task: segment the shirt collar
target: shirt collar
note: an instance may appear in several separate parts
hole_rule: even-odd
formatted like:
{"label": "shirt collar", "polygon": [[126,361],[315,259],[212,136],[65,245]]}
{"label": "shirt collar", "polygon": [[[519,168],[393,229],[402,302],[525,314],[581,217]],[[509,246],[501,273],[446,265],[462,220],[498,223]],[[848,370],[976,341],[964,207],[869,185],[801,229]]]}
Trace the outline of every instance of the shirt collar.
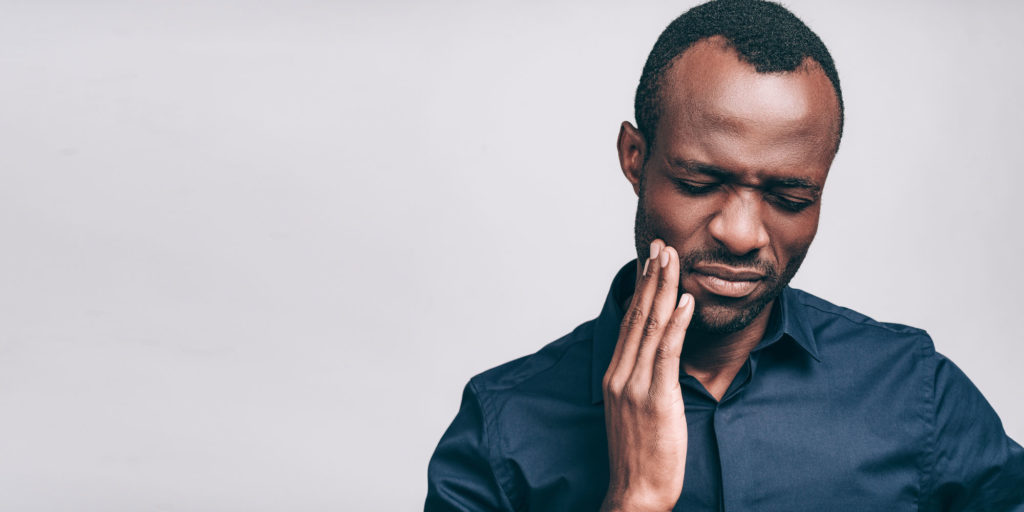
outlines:
{"label": "shirt collar", "polygon": [[[602,310],[595,322],[595,330],[593,338],[592,381],[592,403],[598,403],[603,400],[602,382],[616,345],[625,307],[635,287],[637,264],[635,258],[620,269],[613,280]],[[784,337],[793,341],[802,348],[816,361],[821,362],[813,332],[807,324],[805,316],[801,310],[803,306],[796,295],[800,292],[786,286],[777,301],[766,334],[754,351],[763,349],[779,341]]]}

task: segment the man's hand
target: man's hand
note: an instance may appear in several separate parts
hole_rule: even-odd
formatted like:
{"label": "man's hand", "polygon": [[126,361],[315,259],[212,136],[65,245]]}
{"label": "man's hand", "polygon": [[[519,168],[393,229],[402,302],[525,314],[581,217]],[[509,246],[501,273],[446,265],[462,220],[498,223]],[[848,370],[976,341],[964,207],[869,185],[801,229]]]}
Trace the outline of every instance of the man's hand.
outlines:
{"label": "man's hand", "polygon": [[645,262],[644,275],[638,276],[633,297],[624,317],[613,356],[603,380],[603,389],[610,462],[610,484],[602,507],[602,511],[669,511],[674,507],[682,491],[687,447],[687,427],[679,378],[680,356],[686,331],[693,313],[693,297],[685,293],[676,305],[679,281],[679,259],[676,250],[655,239],[651,247],[651,258]]}

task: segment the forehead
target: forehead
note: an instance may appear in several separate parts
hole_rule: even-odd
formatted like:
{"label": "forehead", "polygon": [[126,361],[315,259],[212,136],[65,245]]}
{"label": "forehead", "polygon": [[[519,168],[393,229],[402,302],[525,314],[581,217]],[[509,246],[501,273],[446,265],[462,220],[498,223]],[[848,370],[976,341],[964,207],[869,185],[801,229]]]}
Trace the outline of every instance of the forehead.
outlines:
{"label": "forehead", "polygon": [[655,148],[666,152],[668,157],[702,160],[740,172],[749,170],[760,173],[770,170],[801,169],[827,173],[837,141],[838,119],[838,101],[828,78],[816,63],[809,59],[799,68],[791,72],[757,73],[720,35],[697,42],[676,59],[665,74],[660,91],[661,112],[657,128]]}

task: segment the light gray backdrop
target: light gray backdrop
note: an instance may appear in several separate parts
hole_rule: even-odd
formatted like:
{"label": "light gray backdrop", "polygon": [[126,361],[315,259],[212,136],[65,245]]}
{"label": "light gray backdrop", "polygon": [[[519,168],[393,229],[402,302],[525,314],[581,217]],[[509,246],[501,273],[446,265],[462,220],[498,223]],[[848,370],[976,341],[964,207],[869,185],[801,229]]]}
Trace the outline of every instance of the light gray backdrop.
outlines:
{"label": "light gray backdrop", "polygon": [[[539,348],[598,313],[613,272],[632,256],[633,193],[617,167],[614,144],[619,122],[631,118],[634,89],[647,53],[663,26],[693,3],[549,2],[438,2],[2,1],[0,12],[0,509],[24,511],[414,510],[422,506],[427,459],[458,406],[461,388],[473,374]],[[923,327],[989,398],[1015,439],[1024,440],[1024,403],[1021,392],[1024,220],[1016,200],[1022,188],[1024,6],[1013,2],[831,2],[795,0],[788,4],[828,43],[839,66],[847,105],[847,132],[827,186],[820,233],[795,285],[878,318]]]}

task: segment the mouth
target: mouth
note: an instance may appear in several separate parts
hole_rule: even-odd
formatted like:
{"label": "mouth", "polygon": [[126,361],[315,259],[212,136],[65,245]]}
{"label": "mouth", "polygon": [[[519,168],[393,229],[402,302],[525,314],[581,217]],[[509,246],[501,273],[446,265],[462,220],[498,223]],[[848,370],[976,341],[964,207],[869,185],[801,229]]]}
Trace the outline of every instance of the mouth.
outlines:
{"label": "mouth", "polygon": [[740,298],[751,294],[760,284],[765,277],[763,273],[750,269],[740,269],[718,264],[698,264],[693,269],[693,275],[698,284],[708,292],[715,295],[733,298]]}

